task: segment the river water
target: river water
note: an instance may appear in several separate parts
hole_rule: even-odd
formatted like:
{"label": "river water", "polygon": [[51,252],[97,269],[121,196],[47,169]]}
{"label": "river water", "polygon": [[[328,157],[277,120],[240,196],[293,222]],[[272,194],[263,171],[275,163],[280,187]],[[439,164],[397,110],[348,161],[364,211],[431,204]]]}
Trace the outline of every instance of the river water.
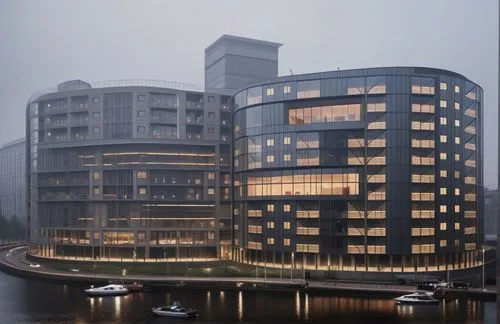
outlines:
{"label": "river water", "polygon": [[193,289],[164,288],[122,297],[89,298],[83,293],[84,285],[65,285],[35,280],[29,280],[11,276],[0,272],[0,323],[163,323],[184,322],[186,321],[152,317],[151,307],[179,301],[182,305],[195,307],[200,310],[200,317],[195,321],[201,323],[338,323],[495,323],[495,303],[469,300],[452,301],[432,306],[398,306],[389,298],[365,298],[357,296],[335,296],[289,292],[248,292]]}

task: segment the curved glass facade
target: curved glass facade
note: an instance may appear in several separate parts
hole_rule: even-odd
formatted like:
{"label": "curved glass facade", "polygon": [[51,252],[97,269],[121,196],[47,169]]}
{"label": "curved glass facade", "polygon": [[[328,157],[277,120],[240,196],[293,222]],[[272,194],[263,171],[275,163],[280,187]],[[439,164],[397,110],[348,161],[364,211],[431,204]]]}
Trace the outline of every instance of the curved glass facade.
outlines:
{"label": "curved glass facade", "polygon": [[231,257],[230,171],[231,98],[220,95],[150,87],[88,88],[64,89],[38,97],[29,103],[27,108],[28,184],[28,204],[30,219],[30,252],[44,257],[81,259],[157,261],[174,260],[206,260]]}
{"label": "curved glass facade", "polygon": [[237,261],[251,263],[265,262],[269,266],[317,270],[378,271],[399,272],[432,271],[465,268],[478,265],[482,238],[481,216],[482,212],[482,88],[460,75],[446,70],[423,68],[375,68],[284,77],[243,90],[234,95],[233,130],[233,198],[234,257]]}

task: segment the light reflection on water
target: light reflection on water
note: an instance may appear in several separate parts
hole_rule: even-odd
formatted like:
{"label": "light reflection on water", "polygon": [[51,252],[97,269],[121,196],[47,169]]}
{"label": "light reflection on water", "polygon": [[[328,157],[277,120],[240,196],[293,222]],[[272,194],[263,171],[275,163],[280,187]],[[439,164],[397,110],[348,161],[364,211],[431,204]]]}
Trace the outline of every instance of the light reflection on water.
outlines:
{"label": "light reflection on water", "polygon": [[[443,302],[439,305],[420,306],[404,305],[398,307],[392,299],[376,298],[372,299],[341,296],[327,296],[297,291],[267,292],[250,291],[186,289],[175,288],[155,289],[149,292],[135,293],[125,297],[110,297],[88,298],[82,290],[89,286],[57,285],[41,281],[31,281],[8,276],[0,273],[0,282],[4,288],[0,290],[0,322],[13,323],[49,322],[54,323],[98,322],[107,323],[136,323],[153,322],[151,307],[165,305],[177,301],[186,306],[199,308],[200,312],[200,322],[209,323],[233,323],[238,321],[256,323],[290,323],[305,322],[342,324],[347,323],[412,323],[456,322],[487,323],[494,322],[495,310],[495,303],[467,300],[455,300]],[[164,322],[160,320],[154,322]]]}

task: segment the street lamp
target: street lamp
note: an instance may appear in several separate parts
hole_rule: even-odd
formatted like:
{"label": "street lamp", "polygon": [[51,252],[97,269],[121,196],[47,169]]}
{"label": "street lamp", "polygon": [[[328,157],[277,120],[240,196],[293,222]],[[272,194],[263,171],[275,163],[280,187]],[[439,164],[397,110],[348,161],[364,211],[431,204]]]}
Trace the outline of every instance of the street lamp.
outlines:
{"label": "street lamp", "polygon": [[294,259],[294,252],[292,252],[291,255],[291,268],[290,275],[292,281],[293,279],[293,275]]}
{"label": "street lamp", "polygon": [[484,291],[485,287],[485,249],[483,246],[482,251],[482,288]]}

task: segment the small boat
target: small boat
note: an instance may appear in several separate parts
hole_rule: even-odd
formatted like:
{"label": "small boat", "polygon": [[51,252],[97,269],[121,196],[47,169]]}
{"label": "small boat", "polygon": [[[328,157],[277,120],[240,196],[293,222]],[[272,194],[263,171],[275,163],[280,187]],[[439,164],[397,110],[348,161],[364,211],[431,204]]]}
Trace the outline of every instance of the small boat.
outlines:
{"label": "small boat", "polygon": [[415,293],[404,295],[393,299],[398,303],[396,304],[435,304],[439,303],[439,300],[435,298],[434,297],[432,293],[424,292],[418,292],[416,293]]}
{"label": "small boat", "polygon": [[126,287],[122,285],[111,284],[106,286],[87,289],[85,291],[88,295],[93,296],[113,296],[128,295],[129,291]]}
{"label": "small boat", "polygon": [[142,284],[134,282],[133,284],[129,284],[125,285],[129,292],[139,292],[143,291],[144,288]]}
{"label": "small boat", "polygon": [[174,305],[165,306],[157,307],[153,307],[152,310],[153,314],[159,316],[177,317],[182,318],[195,318],[199,316],[198,310],[194,309],[181,307],[177,302],[174,302]]}

